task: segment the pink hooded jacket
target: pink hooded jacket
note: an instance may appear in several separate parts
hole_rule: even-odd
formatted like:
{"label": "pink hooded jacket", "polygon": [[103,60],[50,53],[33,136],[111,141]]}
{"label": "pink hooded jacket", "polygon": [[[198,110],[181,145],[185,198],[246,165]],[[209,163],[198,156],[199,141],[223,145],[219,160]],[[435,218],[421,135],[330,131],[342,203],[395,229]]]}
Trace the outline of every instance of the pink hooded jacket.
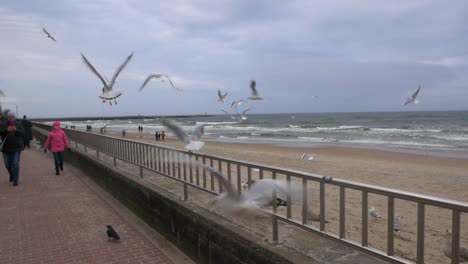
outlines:
{"label": "pink hooded jacket", "polygon": [[65,150],[65,147],[70,148],[69,142],[67,137],[65,133],[60,127],[60,122],[56,121],[53,124],[53,128],[51,132],[49,134],[46,142],[44,146],[45,149],[48,149],[50,145],[50,151],[55,152],[60,152]]}

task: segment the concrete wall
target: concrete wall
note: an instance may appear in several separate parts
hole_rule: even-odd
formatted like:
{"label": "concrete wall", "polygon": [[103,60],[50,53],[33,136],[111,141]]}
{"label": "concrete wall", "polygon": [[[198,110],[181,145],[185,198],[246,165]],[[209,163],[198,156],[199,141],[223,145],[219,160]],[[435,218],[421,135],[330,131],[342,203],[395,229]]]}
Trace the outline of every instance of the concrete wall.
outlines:
{"label": "concrete wall", "polygon": [[[110,193],[149,225],[198,263],[214,263],[233,264],[250,263],[254,264],[269,263],[293,263],[290,259],[296,254],[270,245],[244,231],[240,230],[224,219],[219,216],[188,202],[181,201],[179,197],[155,186],[142,181],[136,177],[114,168],[102,162],[77,151],[66,154],[66,162],[78,167],[104,189]],[[32,133],[42,144],[47,137],[42,130],[34,128]],[[307,263],[296,260],[295,263]]]}

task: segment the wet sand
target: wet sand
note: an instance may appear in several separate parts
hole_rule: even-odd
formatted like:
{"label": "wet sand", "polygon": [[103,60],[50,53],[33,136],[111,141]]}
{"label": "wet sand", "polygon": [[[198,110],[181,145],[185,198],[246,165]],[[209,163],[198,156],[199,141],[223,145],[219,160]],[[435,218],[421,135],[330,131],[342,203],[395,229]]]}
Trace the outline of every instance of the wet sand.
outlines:
{"label": "wet sand", "polygon": [[[358,148],[330,147],[320,147],[300,148],[261,144],[207,142],[201,153],[209,154],[291,169],[395,189],[466,202],[468,202],[468,160],[464,159],[437,157]],[[426,263],[450,263],[450,259],[443,255],[442,250],[446,240],[443,236],[446,229],[451,229],[451,211],[428,206],[426,206]],[[395,236],[395,254],[414,261],[416,256],[417,204],[395,199],[395,215],[403,215],[401,233]],[[382,196],[369,194],[369,206],[374,206],[382,214],[382,219],[377,221],[369,219],[369,245],[385,251],[386,247],[386,231],[387,199]],[[361,242],[361,193],[356,191],[346,191],[346,238]],[[326,188],[326,219],[332,223],[327,225],[327,230],[337,234],[339,229],[339,189],[333,186]],[[147,134],[127,133],[127,138],[172,147],[183,148],[184,143],[169,139],[163,142],[156,142],[153,135]],[[461,223],[462,231],[461,245],[468,248],[468,219],[467,215],[462,215]],[[310,208],[319,208],[318,199],[318,186],[311,184],[310,188],[309,203]],[[317,157],[312,161],[304,161],[299,159],[303,153],[314,153]],[[293,201],[293,217],[300,219],[300,211],[301,205]],[[108,133],[108,135],[120,136],[120,133]],[[286,213],[281,207],[280,213]],[[313,222],[314,227],[319,223]]]}

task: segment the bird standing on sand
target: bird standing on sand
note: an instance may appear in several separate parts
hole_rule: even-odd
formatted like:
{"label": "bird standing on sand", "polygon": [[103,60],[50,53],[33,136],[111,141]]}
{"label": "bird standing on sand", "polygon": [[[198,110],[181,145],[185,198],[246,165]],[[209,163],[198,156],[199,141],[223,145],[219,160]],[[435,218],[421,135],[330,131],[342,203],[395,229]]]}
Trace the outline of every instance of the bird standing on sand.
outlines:
{"label": "bird standing on sand", "polygon": [[162,122],[163,125],[173,132],[176,137],[181,141],[188,143],[184,148],[190,151],[197,151],[201,149],[204,145],[205,143],[201,141],[201,138],[204,132],[204,125],[197,125],[191,135],[186,134],[182,129],[181,127],[180,127],[168,120],[164,119]]}
{"label": "bird standing on sand", "polygon": [[307,160],[311,161],[315,159],[315,154],[310,153],[310,154],[305,153],[301,156],[301,160]]}
{"label": "bird standing on sand", "polygon": [[[450,231],[448,230],[446,230],[446,232],[444,236],[446,239],[446,244],[443,250],[444,255],[445,255],[449,258],[453,257],[452,256],[452,235]],[[459,262],[468,262],[468,249],[460,246],[459,251]]]}
{"label": "bird standing on sand", "polygon": [[375,220],[381,219],[381,217],[379,213],[378,213],[374,207],[371,207],[369,210],[369,215]]}
{"label": "bird standing on sand", "polygon": [[256,88],[256,81],[254,80],[252,80],[250,84],[251,94],[251,96],[247,98],[251,100],[263,100],[263,98],[259,96]]}
{"label": "bird standing on sand", "polygon": [[133,51],[126,59],[124,62],[117,70],[114,74],[110,82],[111,83],[107,83],[94,67],[82,53],[81,54],[83,61],[88,68],[100,79],[103,84],[102,93],[103,94],[98,97],[102,99],[104,103],[108,101],[111,106],[114,99],[114,103],[117,104],[116,98],[117,98],[122,95],[122,92],[113,90],[113,87],[118,76],[126,66],[131,59],[133,55]]}
{"label": "bird standing on sand", "polygon": [[107,225],[106,228],[107,226],[107,231],[106,231],[108,238],[109,241],[115,241],[120,240],[120,238],[117,233],[113,228],[111,225]]}
{"label": "bird standing on sand", "polygon": [[45,34],[46,34],[48,38],[52,39],[55,43],[56,41],[57,40],[53,37],[51,35],[44,27],[42,29]]}
{"label": "bird standing on sand", "polygon": [[142,85],[139,90],[139,92],[141,92],[148,82],[152,79],[161,79],[162,82],[164,82],[164,79],[161,78],[165,77],[168,80],[172,87],[173,88],[177,90],[182,91],[181,89],[175,87],[172,81],[169,77],[168,75],[164,74],[152,74],[147,77]]}
{"label": "bird standing on sand", "polygon": [[407,105],[411,103],[417,104],[419,103],[417,99],[417,97],[420,91],[421,87],[420,85],[419,85],[417,90],[413,93],[411,97],[407,98],[406,103],[405,101],[404,105]]}

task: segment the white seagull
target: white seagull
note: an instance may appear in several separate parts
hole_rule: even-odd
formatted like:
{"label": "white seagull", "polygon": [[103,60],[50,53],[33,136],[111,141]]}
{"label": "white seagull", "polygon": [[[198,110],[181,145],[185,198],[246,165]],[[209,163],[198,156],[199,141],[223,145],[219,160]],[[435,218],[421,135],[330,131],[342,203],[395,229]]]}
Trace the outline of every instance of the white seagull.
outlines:
{"label": "white seagull", "polygon": [[242,100],[233,101],[230,106],[232,109],[233,107],[237,109],[237,107],[243,104],[244,102],[244,100],[240,99]]}
{"label": "white seagull", "polygon": [[56,39],[52,37],[50,33],[43,27],[42,29],[45,34],[47,34],[47,37],[51,39],[55,42],[56,42]]}
{"label": "white seagull", "polygon": [[133,51],[126,59],[124,62],[117,70],[114,74],[109,84],[103,78],[97,71],[93,66],[81,52],[82,58],[86,66],[100,79],[103,84],[102,93],[103,94],[98,97],[102,99],[104,103],[108,101],[111,106],[114,99],[114,103],[117,104],[116,98],[117,98],[122,95],[122,92],[113,90],[113,87],[117,78],[120,73],[126,66],[132,57],[133,55]]}
{"label": "white seagull", "polygon": [[[446,230],[446,232],[444,236],[446,239],[446,244],[444,248],[443,249],[443,253],[449,258],[453,257],[452,256],[452,235],[450,231],[448,230]],[[468,249],[460,246],[459,251],[459,262],[468,262]]]}
{"label": "white seagull", "polygon": [[164,81],[165,80],[161,78],[165,77],[168,80],[172,87],[173,88],[177,90],[182,91],[182,90],[174,86],[173,82],[171,80],[168,75],[164,74],[152,74],[147,77],[142,85],[139,90],[140,93],[146,85],[150,80],[154,78],[155,79],[160,79],[163,83]]}
{"label": "white seagull", "polygon": [[263,100],[263,98],[259,96],[256,88],[256,81],[254,80],[252,80],[250,84],[251,92],[251,96],[247,98],[251,100]]}
{"label": "white seagull", "polygon": [[376,220],[381,219],[381,217],[379,213],[378,213],[374,207],[371,207],[369,210],[369,214],[372,218]]}
{"label": "white seagull", "polygon": [[226,97],[228,94],[228,92],[227,92],[223,95],[222,95],[220,90],[218,90],[218,101],[221,101],[219,102],[225,103]]}
{"label": "white seagull", "polygon": [[222,109],[220,110],[225,113],[227,115],[232,119],[236,119],[237,118],[226,111]]}
{"label": "white seagull", "polygon": [[397,214],[394,218],[393,229],[394,227],[394,232],[399,233],[400,233],[401,227],[400,221],[402,217],[398,215]]}
{"label": "white seagull", "polygon": [[201,141],[201,138],[204,132],[204,125],[197,125],[191,135],[187,135],[182,129],[181,127],[180,127],[168,120],[164,119],[162,122],[164,126],[174,133],[175,136],[181,141],[188,143],[184,148],[190,151],[197,151],[203,148],[203,147],[205,143]]}
{"label": "white seagull", "polygon": [[301,156],[301,160],[307,160],[311,161],[315,159],[315,154],[311,153],[309,154],[305,153]]}
{"label": "white seagull", "polygon": [[237,114],[241,121],[242,120],[246,120],[248,119],[245,115],[247,112],[251,110],[251,108],[249,108],[245,110],[241,113],[237,113]]}
{"label": "white seagull", "polygon": [[417,104],[419,103],[417,99],[417,97],[420,91],[421,87],[420,85],[419,85],[417,90],[413,93],[411,97],[407,98],[406,103],[405,101],[404,105],[407,105],[411,103]]}

